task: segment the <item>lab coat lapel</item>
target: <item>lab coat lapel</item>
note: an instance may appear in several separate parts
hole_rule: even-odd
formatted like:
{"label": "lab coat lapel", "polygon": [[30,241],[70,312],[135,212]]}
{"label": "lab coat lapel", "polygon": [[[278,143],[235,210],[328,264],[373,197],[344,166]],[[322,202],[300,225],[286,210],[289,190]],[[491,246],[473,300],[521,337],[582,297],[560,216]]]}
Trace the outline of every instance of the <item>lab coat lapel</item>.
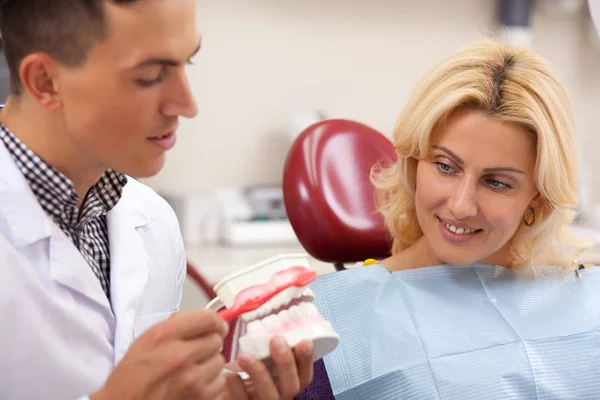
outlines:
{"label": "lab coat lapel", "polygon": [[135,200],[127,197],[127,188],[125,186],[122,199],[108,214],[108,225],[111,260],[111,295],[113,310],[116,318],[115,351],[115,364],[121,359],[134,338],[133,330],[136,313],[148,282],[150,260],[143,241],[137,230],[150,222],[149,218],[135,202]]}
{"label": "lab coat lapel", "polygon": [[56,224],[52,223],[52,234],[50,238],[50,263],[51,279],[55,282],[93,301],[102,307],[106,315],[107,320],[112,320],[112,312],[109,300],[101,285],[100,281],[93,271],[91,267],[73,243]]}
{"label": "lab coat lapel", "polygon": [[[108,314],[112,314],[109,302],[98,279],[87,262],[72,242],[52,220],[46,214],[32,192],[25,178],[14,163],[4,144],[0,142],[0,206],[7,222],[9,238],[22,255],[36,271],[35,272],[70,290],[61,292],[62,297],[66,300],[72,299],[72,292],[76,292],[98,303]],[[40,251],[28,251],[33,246]]]}
{"label": "lab coat lapel", "polygon": [[40,240],[48,239],[51,234],[51,222],[37,201],[26,180],[17,167],[1,139],[0,141],[0,209],[5,218],[8,238],[18,249],[24,248]]}

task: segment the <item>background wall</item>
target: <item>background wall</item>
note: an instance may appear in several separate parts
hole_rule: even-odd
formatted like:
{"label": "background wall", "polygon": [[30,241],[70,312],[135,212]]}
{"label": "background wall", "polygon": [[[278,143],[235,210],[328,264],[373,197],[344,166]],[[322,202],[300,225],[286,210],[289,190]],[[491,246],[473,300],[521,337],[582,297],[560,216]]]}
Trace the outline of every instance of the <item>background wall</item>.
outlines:
{"label": "background wall", "polygon": [[[183,121],[177,148],[169,154],[165,169],[147,183],[161,191],[197,192],[222,186],[239,186],[279,182],[283,162],[290,140],[286,133],[291,116],[298,111],[322,109],[332,116],[352,118],[368,124],[388,135],[413,85],[429,66],[441,57],[496,28],[496,2],[489,0],[403,0],[303,0],[199,0],[199,20],[203,38],[203,49],[189,72],[191,84],[198,101],[200,112],[196,119]],[[586,8],[576,13],[552,12],[537,7],[532,18],[533,48],[552,62],[568,86],[574,103],[576,123],[584,165],[592,169],[600,144],[597,119],[600,102],[600,44],[590,33]],[[595,201],[600,201],[600,174],[595,174],[592,191]]]}

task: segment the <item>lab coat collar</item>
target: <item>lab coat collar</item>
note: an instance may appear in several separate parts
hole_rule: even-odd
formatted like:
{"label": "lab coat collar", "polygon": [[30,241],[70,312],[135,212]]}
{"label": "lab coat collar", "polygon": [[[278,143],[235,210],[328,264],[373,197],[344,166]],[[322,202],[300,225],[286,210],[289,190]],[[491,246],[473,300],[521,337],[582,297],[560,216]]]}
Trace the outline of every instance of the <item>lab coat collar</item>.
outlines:
{"label": "lab coat collar", "polygon": [[[25,258],[31,257],[30,264],[36,272],[57,284],[68,289],[67,291],[58,291],[65,300],[72,302],[74,297],[80,295],[86,297],[100,305],[107,318],[111,319],[112,312],[110,303],[98,279],[87,262],[73,243],[60,228],[46,213],[38,202],[27,181],[14,162],[4,144],[0,142],[0,198],[0,202],[10,240],[17,250],[21,252]],[[42,253],[28,250],[32,248],[42,249]]]}
{"label": "lab coat collar", "polygon": [[9,234],[9,238],[15,247],[22,248],[42,239],[49,238],[52,232],[52,223],[38,202],[24,177],[14,162],[4,143],[0,141],[0,207],[3,209]]}

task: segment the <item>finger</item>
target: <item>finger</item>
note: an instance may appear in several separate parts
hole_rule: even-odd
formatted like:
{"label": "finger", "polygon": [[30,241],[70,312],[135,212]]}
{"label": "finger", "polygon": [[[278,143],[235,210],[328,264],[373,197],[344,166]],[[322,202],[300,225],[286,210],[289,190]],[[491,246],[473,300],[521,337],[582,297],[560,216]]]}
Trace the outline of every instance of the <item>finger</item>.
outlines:
{"label": "finger", "polygon": [[217,355],[220,355],[219,350],[223,339],[217,334],[212,334],[195,340],[187,341],[173,341],[160,347],[158,356],[160,357],[156,363],[163,371],[165,376],[195,364],[204,362],[212,358]]}
{"label": "finger", "polygon": [[201,362],[219,353],[223,345],[223,337],[218,334],[214,333],[192,341],[184,342],[185,343],[190,343],[192,347],[193,355],[193,361],[197,362]]}
{"label": "finger", "polygon": [[224,337],[226,336],[229,330],[229,326],[227,322],[222,319],[214,312],[202,309],[192,311],[179,313],[177,317],[173,319],[169,328],[168,332],[181,339],[191,339],[211,333],[217,333]]}
{"label": "finger", "polygon": [[[196,367],[199,373],[203,378],[205,382],[212,380],[216,377],[222,375],[221,372],[224,367],[225,363],[224,357],[220,354],[216,354],[216,355],[205,361],[196,365]],[[223,379],[223,385],[225,382],[224,377]]]}
{"label": "finger", "polygon": [[225,337],[229,329],[228,324],[221,319],[216,313],[206,310],[201,309],[187,312],[179,312],[174,316],[148,329],[142,336],[144,338],[154,344],[175,338],[184,340],[197,338],[210,333],[217,333]]}
{"label": "finger", "polygon": [[295,346],[294,350],[300,385],[300,391],[304,390],[313,380],[314,370],[314,344],[310,339],[299,343]]}
{"label": "finger", "polygon": [[[202,363],[197,364],[193,364],[186,368],[182,369],[178,375],[175,375],[176,385],[178,392],[186,396],[193,396],[193,398],[207,398],[214,399],[219,393],[225,389],[225,378],[220,373],[225,363],[222,355],[218,354]],[[202,397],[209,395],[208,397]]]}
{"label": "finger", "polygon": [[300,390],[300,383],[294,354],[283,337],[277,336],[270,341],[270,350],[271,358],[277,368],[278,386],[280,396],[285,399],[294,397]]}
{"label": "finger", "polygon": [[225,368],[230,371],[235,372],[240,372],[244,371],[242,369],[237,362],[230,362],[225,365]]}
{"label": "finger", "polygon": [[249,398],[247,393],[246,386],[242,379],[238,374],[229,372],[223,372],[222,374],[225,378],[226,382],[226,386],[228,397],[224,397],[227,399],[236,400],[246,400]]}
{"label": "finger", "polygon": [[[198,391],[193,399],[202,399],[211,400],[216,399],[223,396],[227,394],[227,390],[226,379],[222,374],[218,374],[212,381],[202,387],[198,386]],[[232,400],[236,397],[231,397]]]}
{"label": "finger", "polygon": [[264,364],[251,355],[243,354],[238,357],[237,361],[241,368],[249,375],[253,382],[256,393],[259,400],[279,400],[280,398],[278,391],[268,370]]}

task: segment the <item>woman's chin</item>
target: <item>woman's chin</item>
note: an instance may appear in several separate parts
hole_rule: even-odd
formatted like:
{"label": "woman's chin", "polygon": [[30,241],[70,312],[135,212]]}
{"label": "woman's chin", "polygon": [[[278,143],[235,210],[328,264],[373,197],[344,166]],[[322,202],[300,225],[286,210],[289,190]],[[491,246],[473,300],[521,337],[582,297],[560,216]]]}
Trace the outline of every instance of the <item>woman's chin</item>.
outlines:
{"label": "woman's chin", "polygon": [[454,254],[439,254],[438,258],[443,264],[447,264],[455,266],[460,266],[469,265],[478,262],[479,258],[474,256]]}

